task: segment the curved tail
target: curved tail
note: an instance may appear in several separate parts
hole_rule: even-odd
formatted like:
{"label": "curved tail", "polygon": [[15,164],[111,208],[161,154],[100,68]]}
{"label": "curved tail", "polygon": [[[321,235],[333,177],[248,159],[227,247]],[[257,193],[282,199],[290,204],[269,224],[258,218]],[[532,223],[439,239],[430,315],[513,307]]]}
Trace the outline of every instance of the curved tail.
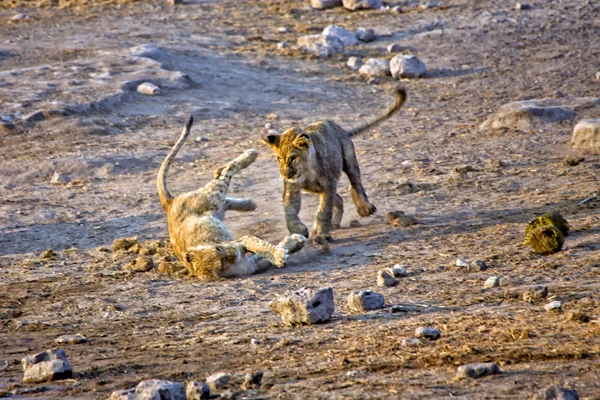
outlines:
{"label": "curved tail", "polygon": [[407,95],[404,87],[398,86],[396,89],[397,98],[395,103],[391,106],[387,108],[384,114],[369,121],[349,131],[349,136],[351,137],[361,133],[376,126],[390,117],[398,110],[402,107],[406,100]]}
{"label": "curved tail", "polygon": [[167,181],[167,173],[170,166],[176,155],[189,135],[193,122],[193,116],[190,116],[189,120],[182,132],[179,138],[164,160],[159,170],[157,178],[157,188],[161,204],[166,211],[169,208],[174,198],[168,190]]}

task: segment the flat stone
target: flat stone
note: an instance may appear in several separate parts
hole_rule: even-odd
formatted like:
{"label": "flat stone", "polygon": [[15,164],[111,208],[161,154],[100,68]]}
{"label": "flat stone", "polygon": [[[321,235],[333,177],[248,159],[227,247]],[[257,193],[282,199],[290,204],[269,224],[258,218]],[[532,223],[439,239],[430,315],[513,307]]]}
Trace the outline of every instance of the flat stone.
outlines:
{"label": "flat stone", "polygon": [[363,9],[380,9],[382,6],[382,0],[343,0],[343,6],[347,9],[353,11]]}
{"label": "flat stone", "polygon": [[370,58],[359,70],[360,75],[366,75],[370,77],[379,76],[390,76],[390,65],[389,61],[381,59],[376,59]]}
{"label": "flat stone", "polygon": [[471,364],[463,365],[457,368],[456,375],[458,379],[471,378],[478,378],[490,375],[496,374],[500,374],[501,371],[498,365],[494,363],[475,363]]}
{"label": "flat stone", "polygon": [[568,389],[557,385],[551,385],[541,390],[532,397],[532,400],[579,400],[579,396],[576,390],[572,389]]}
{"label": "flat stone", "polygon": [[222,389],[227,386],[232,376],[224,372],[220,372],[211,375],[206,378],[206,383],[209,385],[210,389],[215,391]]}
{"label": "flat stone", "polygon": [[140,93],[147,95],[158,95],[162,92],[161,91],[159,87],[149,82],[145,82],[137,86],[137,91]]}
{"label": "flat stone", "polygon": [[307,52],[323,58],[327,58],[334,54],[344,52],[344,44],[339,38],[329,35],[306,35],[298,38],[297,41],[297,45],[302,49]]}
{"label": "flat stone", "polygon": [[424,63],[415,56],[411,55],[400,54],[390,59],[390,70],[393,77],[398,79],[403,78],[411,79],[418,78],[422,76],[426,73],[426,67]]}
{"label": "flat stone", "polygon": [[493,114],[486,119],[480,126],[481,130],[509,128],[524,131],[529,131],[538,129],[550,124],[566,121],[572,121],[576,116],[578,110],[584,108],[589,108],[600,105],[600,98],[591,97],[581,98],[552,98],[533,100],[519,101],[506,104],[502,106]]}
{"label": "flat stone", "polygon": [[351,32],[347,30],[343,27],[338,25],[329,25],[323,30],[322,35],[326,36],[328,35],[336,37],[341,40],[345,47],[358,45],[359,41],[356,36],[356,35]]}
{"label": "flat stone", "polygon": [[398,280],[393,277],[391,273],[387,270],[381,270],[378,272],[377,281],[377,286],[382,287],[390,287],[394,286],[398,284]]}
{"label": "flat stone", "polygon": [[19,14],[16,14],[10,18],[10,21],[18,21],[29,18],[24,14],[22,13],[17,13]]}
{"label": "flat stone", "polygon": [[391,12],[399,14],[403,13],[403,10],[401,6],[399,5],[397,5],[390,8],[390,10]]}
{"label": "flat stone", "polygon": [[487,279],[484,284],[484,288],[488,289],[491,288],[500,286],[500,282],[498,277],[496,276],[492,276]]}
{"label": "flat stone", "polygon": [[425,338],[431,340],[436,340],[440,337],[441,333],[438,328],[430,327],[420,327],[415,330],[415,336]]}
{"label": "flat stone", "polygon": [[470,264],[466,261],[461,259],[456,259],[455,261],[455,265],[458,267],[468,267],[469,265]]}
{"label": "flat stone", "polygon": [[60,349],[52,349],[26,357],[21,360],[24,373],[23,382],[28,383],[35,383],[59,380],[72,378],[73,374],[72,369],[66,357],[64,350]]}
{"label": "flat stone", "polygon": [[579,121],[574,128],[573,135],[571,141],[572,147],[579,149],[597,153],[600,153],[600,119],[584,119]]}
{"label": "flat stone", "polygon": [[404,338],[401,343],[402,346],[409,347],[413,347],[420,346],[422,343],[420,339],[416,338]]}
{"label": "flat stone", "polygon": [[73,335],[62,335],[55,339],[55,343],[60,344],[79,344],[88,342],[87,338],[86,338],[80,334],[77,334]]}
{"label": "flat stone", "polygon": [[375,32],[373,29],[369,28],[364,28],[360,27],[355,31],[355,35],[357,39],[363,42],[368,43],[374,41],[376,38]]}
{"label": "flat stone", "polygon": [[358,57],[353,56],[348,59],[348,60],[346,64],[347,67],[353,71],[359,71],[360,69],[364,64],[362,60]]}
{"label": "flat stone", "polygon": [[362,313],[366,311],[379,309],[383,308],[385,301],[383,295],[369,290],[363,291],[356,291],[349,294],[347,301],[349,308],[354,312],[358,313]]}
{"label": "flat stone", "polygon": [[342,6],[342,0],[311,0],[310,3],[311,7],[315,9],[329,9]]}
{"label": "flat stone", "polygon": [[552,301],[544,306],[544,309],[548,312],[559,310],[560,310],[562,306],[562,302],[558,301]]}
{"label": "flat stone", "polygon": [[287,292],[270,302],[270,308],[275,312],[280,315],[284,323],[289,325],[304,324],[312,324],[325,322],[329,320],[334,312],[333,289],[328,287],[316,290],[304,289],[292,292]]}
{"label": "flat stone", "polygon": [[210,387],[206,383],[194,381],[190,381],[186,387],[186,392],[187,400],[202,400],[210,398]]}
{"label": "flat stone", "polygon": [[470,272],[474,272],[472,271],[478,272],[485,271],[487,268],[487,266],[484,261],[480,260],[475,260],[471,262],[470,262],[468,267]]}
{"label": "flat stone", "polygon": [[181,383],[155,379],[148,380],[142,381],[135,387],[135,400],[161,400],[165,399],[174,400],[186,400],[186,393],[184,385]]}

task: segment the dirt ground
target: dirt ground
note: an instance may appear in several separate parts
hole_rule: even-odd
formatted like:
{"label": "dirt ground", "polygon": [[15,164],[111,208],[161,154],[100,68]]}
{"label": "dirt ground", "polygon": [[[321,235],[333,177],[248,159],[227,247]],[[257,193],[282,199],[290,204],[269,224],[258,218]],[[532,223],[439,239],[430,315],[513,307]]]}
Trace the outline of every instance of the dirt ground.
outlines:
{"label": "dirt ground", "polygon": [[[0,396],[19,398],[101,399],[150,378],[180,381],[201,380],[215,372],[265,371],[262,387],[244,392],[241,398],[322,399],[414,399],[463,398],[525,399],[550,383],[576,388],[581,398],[600,399],[600,200],[576,204],[600,189],[600,156],[573,150],[569,142],[574,122],[585,117],[600,117],[600,107],[580,110],[575,121],[547,125],[533,132],[507,130],[481,132],[478,125],[502,104],[524,99],[599,96],[600,82],[593,77],[600,67],[600,3],[589,0],[532,1],[530,10],[517,11],[512,0],[446,0],[443,7],[405,6],[402,15],[387,11],[312,10],[301,0],[192,0],[172,8],[160,1],[8,1],[0,11],[0,136]],[[260,206],[254,213],[230,214],[227,221],[236,237],[251,233],[276,242],[286,234],[281,202],[282,187],[273,154],[261,142],[267,122],[278,130],[327,118],[351,128],[393,102],[391,76],[374,85],[344,66],[349,56],[390,58],[385,46],[396,42],[424,61],[428,69],[425,78],[403,82],[410,96],[407,105],[387,123],[354,139],[367,192],[380,211],[375,217],[358,219],[343,179],[339,187],[347,210],[328,255],[312,245],[290,258],[288,267],[248,277],[205,283],[186,276],[122,270],[138,254],[110,250],[114,239],[136,236],[155,261],[172,255],[164,245],[169,233],[155,187],[157,169],[191,113],[197,121],[169,176],[170,188],[177,193],[205,185],[216,167],[249,147],[261,151],[257,162],[234,179],[232,194],[253,198]],[[289,289],[333,287],[337,309],[327,324],[289,328],[268,307],[269,300]],[[299,35],[317,33],[330,24],[374,28],[379,38],[326,60],[289,49],[277,50],[278,41],[294,44]],[[21,357],[54,347],[56,336],[77,333],[87,336],[89,343],[63,346],[74,369],[74,379],[41,384],[22,384]],[[562,252],[542,258],[521,244],[526,223],[535,216],[558,209],[572,226]],[[350,291],[372,289],[385,295],[387,308],[362,315],[351,314],[345,302]],[[466,363],[496,361],[503,373],[479,379],[455,380],[456,367]],[[396,264],[406,265],[409,275],[392,288],[376,288],[377,270]],[[410,348],[400,344],[420,326],[434,326],[442,331],[441,339]],[[384,214],[396,209],[417,216],[419,223],[408,228],[389,226]],[[489,269],[472,273],[448,266],[457,259],[483,260]],[[531,285],[546,285],[548,298],[529,303],[519,297]],[[145,96],[132,90],[136,82],[148,80],[163,88],[160,96]],[[301,216],[310,227],[318,199],[305,194]],[[563,311],[547,313],[542,306],[553,299],[563,301]],[[500,287],[483,290],[483,282],[492,275],[500,277]],[[51,184],[55,171],[70,178],[69,184]],[[565,164],[565,157],[586,157],[576,167]],[[389,305],[405,305],[406,312],[391,314]],[[39,257],[48,248],[57,252],[54,258]],[[10,21],[17,12],[28,17]],[[357,218],[362,226],[348,227]],[[231,387],[240,391],[237,377]]]}

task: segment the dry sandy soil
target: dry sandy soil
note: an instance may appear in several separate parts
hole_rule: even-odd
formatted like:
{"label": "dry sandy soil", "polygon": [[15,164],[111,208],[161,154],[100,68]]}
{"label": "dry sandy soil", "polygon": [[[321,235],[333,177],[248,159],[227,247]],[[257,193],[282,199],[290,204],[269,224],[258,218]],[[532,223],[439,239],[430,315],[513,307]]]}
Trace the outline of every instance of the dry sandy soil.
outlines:
{"label": "dry sandy soil", "polygon": [[[594,79],[600,57],[598,3],[590,0],[532,1],[530,10],[516,11],[512,0],[445,1],[443,7],[406,6],[403,15],[385,11],[315,11],[299,0],[232,1],[194,0],[172,8],[157,0],[139,2],[10,0],[0,10],[0,114],[6,117],[0,132],[0,394],[17,398],[105,399],[114,390],[131,388],[143,379],[200,380],[215,372],[265,371],[262,387],[243,393],[246,398],[411,398],[525,399],[548,384],[574,387],[582,398],[600,399],[600,201],[576,204],[599,190],[600,156],[573,150],[568,143],[575,121],[600,114],[600,107],[581,110],[573,122],[547,125],[535,131],[480,131],[479,124],[504,103],[524,99],[599,96],[600,82]],[[260,141],[268,121],[278,130],[327,118],[351,128],[392,102],[390,77],[374,85],[344,67],[348,56],[387,57],[386,46],[397,42],[427,63],[426,77],[404,82],[410,96],[407,105],[387,123],[354,139],[367,191],[380,212],[373,218],[360,219],[361,227],[349,228],[349,221],[358,219],[343,180],[339,189],[346,202],[346,214],[328,254],[312,246],[291,257],[288,267],[249,277],[206,283],[185,276],[122,270],[137,254],[110,250],[113,239],[136,236],[156,260],[173,255],[163,246],[169,234],[154,186],[157,169],[191,113],[197,122],[169,177],[173,192],[189,191],[207,182],[218,165],[251,146],[261,151],[257,162],[234,179],[232,193],[256,199],[260,209],[248,214],[229,214],[228,224],[237,236],[250,233],[275,242],[286,234],[280,198],[282,189],[274,157]],[[332,322],[315,326],[287,327],[269,310],[268,301],[289,289],[333,287],[337,306]],[[350,28],[373,27],[380,38],[328,59],[318,59],[290,49],[276,50],[279,40],[293,44],[299,35],[316,32],[333,23]],[[74,380],[23,385],[20,358],[53,347],[56,336],[80,332],[89,343],[64,346],[75,373]],[[521,245],[527,221],[555,209],[565,216],[573,229],[560,253],[542,258]],[[362,315],[350,314],[345,299],[352,290],[375,289],[385,295],[387,308]],[[499,363],[503,373],[475,380],[455,380],[457,365],[489,361]],[[376,288],[376,271],[397,263],[408,266],[409,275],[394,288]],[[420,325],[440,328],[441,339],[414,347],[400,346]],[[405,228],[389,226],[384,214],[395,209],[417,216],[419,224]],[[532,284],[548,286],[548,298],[529,304],[518,295]],[[456,258],[485,261],[489,269],[475,273],[448,267]],[[145,96],[132,90],[139,81],[151,81],[164,88],[161,96]],[[317,199],[306,194],[301,218],[310,223],[316,211]],[[547,313],[542,306],[553,298],[564,302],[563,311]],[[500,277],[501,287],[483,290],[483,282],[491,275]],[[56,171],[69,177],[69,184],[54,185],[49,181]],[[565,165],[565,157],[586,157],[578,166]],[[407,312],[390,314],[389,305],[405,304]],[[54,259],[39,258],[47,248],[58,253]],[[9,21],[19,11],[29,18]]]}

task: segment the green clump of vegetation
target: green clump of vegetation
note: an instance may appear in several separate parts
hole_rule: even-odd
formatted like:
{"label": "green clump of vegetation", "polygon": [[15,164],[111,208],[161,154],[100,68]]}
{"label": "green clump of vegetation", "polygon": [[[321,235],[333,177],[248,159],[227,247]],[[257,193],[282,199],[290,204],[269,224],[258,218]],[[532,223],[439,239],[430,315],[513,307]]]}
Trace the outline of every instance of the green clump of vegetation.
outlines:
{"label": "green clump of vegetation", "polygon": [[540,216],[529,222],[525,231],[525,239],[524,244],[529,245],[535,253],[542,255],[547,255],[555,253],[561,250],[564,243],[564,237],[568,236],[569,230],[568,222],[557,212],[552,213]]}

